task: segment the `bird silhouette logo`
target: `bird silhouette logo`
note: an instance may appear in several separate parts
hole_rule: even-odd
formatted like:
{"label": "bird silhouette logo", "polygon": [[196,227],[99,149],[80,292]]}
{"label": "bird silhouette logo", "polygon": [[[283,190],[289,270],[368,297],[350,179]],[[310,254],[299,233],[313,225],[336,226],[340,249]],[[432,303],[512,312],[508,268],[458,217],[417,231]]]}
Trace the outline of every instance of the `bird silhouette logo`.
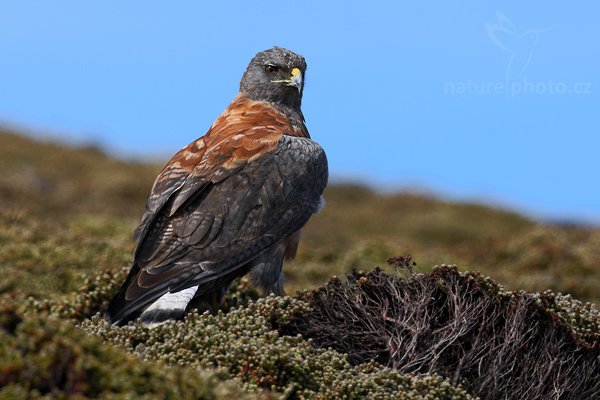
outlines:
{"label": "bird silhouette logo", "polygon": [[496,45],[510,54],[505,76],[506,83],[513,81],[522,77],[531,62],[532,56],[541,34],[557,28],[557,26],[540,29],[530,29],[521,33],[517,30],[515,26],[506,16],[496,11],[497,23],[486,23],[485,27],[488,34],[491,39]]}

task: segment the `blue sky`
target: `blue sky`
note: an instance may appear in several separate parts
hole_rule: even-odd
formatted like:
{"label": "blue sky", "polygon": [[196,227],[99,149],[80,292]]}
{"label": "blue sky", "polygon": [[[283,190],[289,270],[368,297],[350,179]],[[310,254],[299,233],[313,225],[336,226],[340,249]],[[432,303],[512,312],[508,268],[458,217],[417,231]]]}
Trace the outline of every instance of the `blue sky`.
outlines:
{"label": "blue sky", "polygon": [[387,190],[415,188],[455,199],[489,201],[543,218],[600,223],[600,85],[599,4],[590,0],[572,3],[540,1],[516,2],[324,2],[274,1],[226,3],[130,1],[125,2],[37,1],[1,1],[0,6],[0,122],[76,142],[95,143],[123,157],[167,157],[203,133],[236,94],[242,72],[254,53],[277,44],[304,55],[309,65],[303,107],[311,135],[327,150],[332,175],[338,179],[363,181]]}

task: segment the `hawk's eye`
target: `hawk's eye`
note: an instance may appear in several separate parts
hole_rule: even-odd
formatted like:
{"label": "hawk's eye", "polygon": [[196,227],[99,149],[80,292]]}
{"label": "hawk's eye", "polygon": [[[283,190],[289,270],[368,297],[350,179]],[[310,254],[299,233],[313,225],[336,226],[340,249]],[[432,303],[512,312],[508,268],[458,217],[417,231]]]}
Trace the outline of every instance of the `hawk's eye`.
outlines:
{"label": "hawk's eye", "polygon": [[277,72],[279,69],[279,67],[275,65],[269,64],[268,64],[264,66],[265,72],[266,72],[270,74]]}

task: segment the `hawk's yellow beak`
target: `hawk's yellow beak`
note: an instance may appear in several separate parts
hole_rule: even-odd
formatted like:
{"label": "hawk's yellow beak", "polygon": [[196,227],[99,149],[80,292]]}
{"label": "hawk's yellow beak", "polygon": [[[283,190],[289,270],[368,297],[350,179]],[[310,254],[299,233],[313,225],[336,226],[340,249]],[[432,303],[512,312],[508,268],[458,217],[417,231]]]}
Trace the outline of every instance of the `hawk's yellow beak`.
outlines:
{"label": "hawk's yellow beak", "polygon": [[290,79],[278,80],[273,80],[270,82],[277,83],[286,83],[288,87],[289,86],[293,86],[296,87],[298,91],[302,91],[302,86],[303,78],[301,70],[298,68],[293,68],[291,72],[291,76]]}
{"label": "hawk's yellow beak", "polygon": [[294,86],[300,91],[302,90],[302,86],[303,78],[302,74],[299,68],[293,68],[291,72],[291,79],[289,83],[288,82],[288,86]]}

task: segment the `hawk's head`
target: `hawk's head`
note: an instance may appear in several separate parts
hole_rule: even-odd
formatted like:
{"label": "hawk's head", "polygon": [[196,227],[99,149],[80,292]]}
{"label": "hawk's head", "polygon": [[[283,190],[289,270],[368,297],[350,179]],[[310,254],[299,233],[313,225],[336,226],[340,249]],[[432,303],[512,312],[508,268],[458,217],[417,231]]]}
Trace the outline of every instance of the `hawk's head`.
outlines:
{"label": "hawk's head", "polygon": [[273,47],[273,48],[260,52],[252,59],[245,72],[240,84],[240,91],[252,99],[259,101],[266,101],[300,108],[304,82],[304,76],[306,69],[306,63],[303,57],[283,48]]}

